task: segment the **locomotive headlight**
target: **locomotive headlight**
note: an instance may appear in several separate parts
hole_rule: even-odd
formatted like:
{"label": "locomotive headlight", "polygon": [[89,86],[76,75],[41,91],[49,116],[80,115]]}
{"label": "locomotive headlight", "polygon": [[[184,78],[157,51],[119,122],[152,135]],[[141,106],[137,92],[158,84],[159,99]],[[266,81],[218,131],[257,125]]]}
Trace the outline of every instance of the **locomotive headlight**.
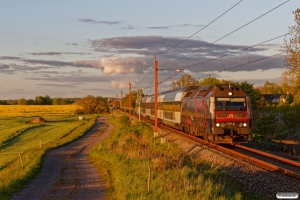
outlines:
{"label": "locomotive headlight", "polygon": [[221,123],[221,127],[225,127],[225,123]]}
{"label": "locomotive headlight", "polygon": [[219,127],[220,125],[220,123],[216,123],[216,127]]}
{"label": "locomotive headlight", "polygon": [[229,97],[230,96],[233,95],[233,92],[228,92]]}
{"label": "locomotive headlight", "polygon": [[246,127],[247,125],[247,123],[243,123],[243,126]]}

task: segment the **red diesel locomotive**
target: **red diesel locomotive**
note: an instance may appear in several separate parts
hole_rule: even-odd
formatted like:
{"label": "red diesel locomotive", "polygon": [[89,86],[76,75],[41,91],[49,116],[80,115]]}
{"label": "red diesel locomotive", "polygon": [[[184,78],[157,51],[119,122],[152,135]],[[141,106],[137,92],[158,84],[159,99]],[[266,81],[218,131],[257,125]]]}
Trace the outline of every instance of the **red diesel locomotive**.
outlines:
{"label": "red diesel locomotive", "polygon": [[[216,143],[246,143],[250,140],[252,119],[251,101],[249,96],[239,87],[232,85],[216,85],[214,86],[207,86],[201,87],[195,86],[191,86],[180,89],[159,93],[158,98],[158,122],[183,131],[188,134],[203,138],[206,140]],[[141,103],[141,116],[155,120],[154,119],[154,95],[149,96],[143,96]],[[139,113],[139,108],[136,106],[136,113]]]}

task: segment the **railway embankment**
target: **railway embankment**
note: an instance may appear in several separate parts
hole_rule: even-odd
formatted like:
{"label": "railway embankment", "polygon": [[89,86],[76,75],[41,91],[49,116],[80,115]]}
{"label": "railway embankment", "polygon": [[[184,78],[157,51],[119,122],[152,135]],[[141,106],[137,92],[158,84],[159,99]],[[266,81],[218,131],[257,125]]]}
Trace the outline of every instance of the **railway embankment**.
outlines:
{"label": "railway embankment", "polygon": [[245,182],[251,182],[255,186],[257,179],[254,178],[256,172],[251,165],[247,167],[250,172],[244,175],[246,179],[238,179],[239,175],[244,170],[238,170],[238,166],[231,167],[235,161],[227,155],[227,161],[220,158],[226,156],[212,150],[188,140],[171,133],[169,133],[163,137],[154,137],[152,128],[145,124],[129,118],[124,115],[113,114],[110,118],[111,123],[115,124],[115,129],[111,136],[92,149],[89,153],[89,159],[99,171],[106,182],[107,194],[109,198],[116,199],[224,199],[265,199],[270,192],[259,192],[258,186],[249,187]]}

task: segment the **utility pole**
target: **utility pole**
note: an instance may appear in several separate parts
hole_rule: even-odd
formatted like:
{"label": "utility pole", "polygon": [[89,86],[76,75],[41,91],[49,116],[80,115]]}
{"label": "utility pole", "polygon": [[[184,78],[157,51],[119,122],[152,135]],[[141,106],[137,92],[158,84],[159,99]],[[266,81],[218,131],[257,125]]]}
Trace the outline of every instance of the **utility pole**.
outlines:
{"label": "utility pole", "polygon": [[118,94],[116,94],[116,107],[118,107]]}
{"label": "utility pole", "polygon": [[141,110],[142,96],[142,88],[138,88],[137,99],[138,99],[139,107],[139,121],[140,123],[141,114]]}
{"label": "utility pole", "polygon": [[131,111],[132,108],[131,103],[131,84],[129,80],[129,114],[131,115],[132,114]]}
{"label": "utility pole", "polygon": [[120,109],[122,109],[122,103],[123,93],[121,88],[121,94],[120,105]]}
{"label": "utility pole", "polygon": [[154,65],[154,86],[155,96],[154,94],[155,102],[155,107],[154,105],[155,113],[155,121],[154,132],[154,136],[157,136],[158,134],[158,61],[156,60],[156,56],[155,54]]}

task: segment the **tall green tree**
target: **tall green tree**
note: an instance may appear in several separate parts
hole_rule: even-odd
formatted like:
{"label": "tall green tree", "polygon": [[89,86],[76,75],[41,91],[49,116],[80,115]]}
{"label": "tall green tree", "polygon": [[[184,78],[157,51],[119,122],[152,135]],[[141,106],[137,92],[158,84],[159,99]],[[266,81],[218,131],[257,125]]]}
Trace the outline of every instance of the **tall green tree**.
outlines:
{"label": "tall green tree", "polygon": [[253,85],[254,84],[251,84],[246,81],[242,82],[236,82],[235,84],[240,87],[249,95],[251,99],[252,109],[256,110],[257,109],[259,108],[259,103],[262,97],[262,96],[259,90],[254,88]]}
{"label": "tall green tree", "polygon": [[35,105],[44,105],[44,97],[41,96],[37,96],[35,99]]}
{"label": "tall green tree", "polygon": [[172,81],[171,87],[173,88],[171,89],[177,89],[189,86],[198,86],[199,83],[197,79],[194,79],[191,75],[185,74],[183,75],[182,75],[180,79],[177,81]]}
{"label": "tall green tree", "polygon": [[283,94],[283,90],[282,90],[281,86],[276,83],[267,81],[264,84],[264,85],[260,90],[261,93],[264,94]]}
{"label": "tall green tree", "polygon": [[300,9],[298,8],[292,13],[295,15],[295,19],[296,25],[289,27],[290,38],[284,40],[284,44],[286,49],[287,54],[285,58],[285,65],[290,67],[288,71],[287,71],[285,75],[289,80],[288,79],[289,85],[289,92],[293,95],[295,99],[293,100],[297,103],[300,103]]}
{"label": "tall green tree", "polygon": [[45,95],[43,104],[46,105],[52,105],[52,100],[49,95]]}
{"label": "tall green tree", "polygon": [[221,84],[222,82],[222,81],[214,77],[209,77],[204,79],[200,81],[199,82],[199,86],[212,85]]}
{"label": "tall green tree", "polygon": [[108,111],[108,107],[107,104],[106,99],[105,99],[101,97],[95,97],[91,95],[87,95],[87,96],[77,101],[76,103],[80,108],[79,112],[89,114],[97,113],[106,112]]}
{"label": "tall green tree", "polygon": [[293,11],[294,16],[295,14],[295,19],[296,25],[289,27],[289,32],[291,36],[289,39],[285,39],[284,42],[285,47],[287,52],[287,56],[285,58],[285,65],[290,67],[290,72],[297,74],[299,77],[300,73],[300,10],[299,8],[295,11]]}
{"label": "tall green tree", "polygon": [[20,98],[18,101],[18,105],[27,105],[27,101],[23,98]]}

